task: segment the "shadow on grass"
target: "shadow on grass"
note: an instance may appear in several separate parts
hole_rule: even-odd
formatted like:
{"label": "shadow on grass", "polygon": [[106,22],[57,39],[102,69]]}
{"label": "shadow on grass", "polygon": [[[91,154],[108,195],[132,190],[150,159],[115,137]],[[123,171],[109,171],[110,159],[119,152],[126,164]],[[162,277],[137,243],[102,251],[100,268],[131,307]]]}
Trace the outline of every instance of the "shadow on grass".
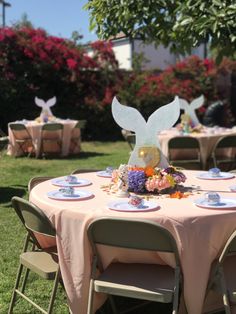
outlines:
{"label": "shadow on grass", "polygon": [[45,156],[42,158],[40,159],[47,159],[45,160],[56,159],[86,159],[92,157],[104,156],[108,156],[111,154],[105,153],[107,154],[103,153],[93,152],[89,152],[85,151],[87,152],[80,152],[79,154],[71,155],[59,158],[52,155],[49,155]]}
{"label": "shadow on grass", "polygon": [[3,207],[9,207],[11,204],[11,199],[13,196],[17,196],[21,197],[26,194],[26,190],[22,188],[8,187],[1,187],[0,185],[0,203],[4,203],[5,206]]}

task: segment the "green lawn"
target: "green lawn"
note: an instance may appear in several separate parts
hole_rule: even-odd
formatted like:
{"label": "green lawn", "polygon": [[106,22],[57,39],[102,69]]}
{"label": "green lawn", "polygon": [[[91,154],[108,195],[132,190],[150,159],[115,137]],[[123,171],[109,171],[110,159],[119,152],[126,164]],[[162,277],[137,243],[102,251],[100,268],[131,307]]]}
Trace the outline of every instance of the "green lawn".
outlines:
{"label": "green lawn", "polygon": [[[0,313],[5,314],[7,311],[18,265],[18,258],[21,251],[25,232],[11,207],[11,200],[12,196],[17,195],[26,198],[28,197],[27,186],[29,179],[34,176],[59,176],[66,175],[77,168],[86,168],[103,169],[108,165],[116,167],[121,163],[127,163],[129,156],[129,148],[126,142],[105,143],[97,142],[84,142],[82,145],[83,152],[77,158],[58,159],[14,158],[4,155],[0,159],[0,171],[1,175],[0,186]],[[60,290],[56,304],[55,313],[68,313],[63,290]],[[16,307],[15,313],[25,314],[39,313],[31,309],[27,303],[21,301]],[[44,283],[39,283],[43,286],[40,292],[42,305],[46,303],[48,293],[47,284],[45,288]],[[38,288],[33,287],[29,292],[30,295],[38,295]]]}

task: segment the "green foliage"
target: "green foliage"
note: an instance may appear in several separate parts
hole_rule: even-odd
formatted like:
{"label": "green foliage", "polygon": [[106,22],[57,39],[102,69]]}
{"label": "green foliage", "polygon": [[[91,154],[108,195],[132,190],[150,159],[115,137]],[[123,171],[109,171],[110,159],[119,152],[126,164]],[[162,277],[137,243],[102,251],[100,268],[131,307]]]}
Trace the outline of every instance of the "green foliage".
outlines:
{"label": "green foliage", "polygon": [[190,52],[192,48],[204,43],[210,43],[211,47],[218,51],[217,62],[220,62],[223,56],[228,56],[235,57],[236,45],[236,25],[235,21],[236,11],[236,5],[234,0],[210,0],[206,1],[198,0],[149,0],[145,1],[127,0],[120,1],[110,0],[107,6],[107,1],[101,0],[90,0],[85,7],[90,12],[90,25],[91,29],[95,29],[98,35],[102,38],[107,39],[111,36],[115,36],[121,32],[132,38],[140,38],[145,41],[150,41],[170,47],[172,51],[183,53]]}

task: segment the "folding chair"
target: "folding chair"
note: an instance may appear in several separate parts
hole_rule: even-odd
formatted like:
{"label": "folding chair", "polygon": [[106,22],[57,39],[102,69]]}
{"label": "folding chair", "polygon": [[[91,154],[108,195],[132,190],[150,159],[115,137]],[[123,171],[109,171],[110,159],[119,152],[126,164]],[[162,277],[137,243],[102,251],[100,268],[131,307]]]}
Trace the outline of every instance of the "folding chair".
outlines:
{"label": "folding chair", "polygon": [[63,124],[59,123],[47,123],[43,125],[41,132],[41,150],[40,148],[41,155],[50,154],[61,154],[62,152],[62,148],[63,128],[64,128]]}
{"label": "folding chair", "polygon": [[[181,273],[179,257],[175,240],[168,230],[153,222],[142,220],[134,220],[103,217],[105,218],[96,219],[88,226],[88,236],[92,247],[93,257],[92,270],[90,282],[88,306],[87,314],[93,314],[93,300],[94,292],[133,298],[158,302],[167,303],[173,302],[173,314],[177,314],[179,299],[179,292],[181,280]],[[165,265],[137,263],[131,263],[113,262],[105,269],[103,268],[100,254],[97,245],[102,245],[123,248],[173,253],[176,264],[175,268]],[[116,308],[113,299],[110,298],[113,311],[116,313]],[[101,272],[97,277],[97,268]]]}
{"label": "folding chair", "polygon": [[78,121],[73,130],[72,131],[70,146],[70,153],[79,153],[80,151],[80,145],[82,137],[82,129],[83,131],[85,127],[87,122],[86,120],[78,120]]}
{"label": "folding chair", "polygon": [[225,314],[231,314],[230,303],[234,303],[235,305],[236,299],[236,274],[235,270],[236,260],[236,231],[234,231],[229,238],[224,247],[218,259],[213,264],[210,278],[207,291],[213,290],[221,294],[224,306]]}
{"label": "folding chair", "polygon": [[[20,255],[20,263],[14,288],[8,312],[8,314],[12,314],[17,295],[23,298],[43,313],[47,314],[52,313],[55,298],[58,284],[60,277],[60,268],[58,262],[58,258],[55,246],[47,249],[42,248],[38,240],[38,236],[44,236],[50,239],[50,240],[55,239],[56,231],[47,217],[40,209],[29,202],[19,197],[12,197],[12,205],[27,231],[27,236],[24,245],[23,251]],[[49,305],[47,310],[45,310],[26,295],[25,292],[26,285],[30,270],[45,280],[54,280],[53,288],[51,293]],[[33,243],[32,250],[28,250],[29,243]],[[21,288],[19,284],[23,276]],[[26,269],[24,277],[23,274],[23,269]]]}
{"label": "folding chair", "polygon": [[26,127],[23,123],[9,123],[9,127],[14,135],[15,141],[18,145],[20,150],[21,150],[22,154],[28,154],[29,157],[32,153],[35,153],[35,149],[32,140],[32,138]]}
{"label": "folding chair", "polygon": [[90,169],[82,169],[78,168],[74,170],[70,173],[73,174],[77,174],[91,172],[97,172],[100,170]]}
{"label": "folding chair", "polygon": [[219,167],[220,169],[221,165],[225,165],[227,167],[226,170],[230,170],[234,168],[236,165],[236,135],[228,135],[219,139],[215,145],[212,152],[211,157],[213,161],[214,167]]}
{"label": "folding chair", "polygon": [[131,132],[124,129],[122,129],[121,132],[124,138],[127,142],[131,150],[133,150],[135,145],[136,138],[134,133]]}
{"label": "folding chair", "polygon": [[50,180],[54,178],[55,177],[45,176],[36,176],[38,177],[34,177],[29,180],[28,185],[28,191],[30,192],[33,188],[34,187],[40,183],[46,181],[46,180]]}
{"label": "folding chair", "polygon": [[[172,138],[168,141],[168,158],[170,163],[177,166],[180,165],[195,165],[202,170],[202,166],[200,150],[200,145],[198,139],[188,136],[177,136]],[[188,155],[190,156],[188,159]]]}
{"label": "folding chair", "polygon": [[0,151],[4,151],[7,147],[9,143],[9,139],[7,135],[6,137],[6,135],[0,128]]}

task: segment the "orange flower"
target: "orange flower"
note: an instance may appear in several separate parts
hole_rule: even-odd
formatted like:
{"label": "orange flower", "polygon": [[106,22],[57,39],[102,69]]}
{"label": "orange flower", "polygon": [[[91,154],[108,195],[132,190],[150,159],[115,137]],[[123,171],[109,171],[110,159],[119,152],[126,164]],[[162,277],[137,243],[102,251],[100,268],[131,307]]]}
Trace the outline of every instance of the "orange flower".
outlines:
{"label": "orange flower", "polygon": [[179,191],[175,191],[177,192],[170,194],[170,198],[179,198],[177,199],[185,198],[188,196],[183,193]]}
{"label": "orange flower", "polygon": [[148,166],[145,168],[145,172],[146,176],[148,176],[149,177],[154,175],[155,173],[155,171],[153,167]]}
{"label": "orange flower", "polygon": [[133,171],[145,171],[145,168],[141,167],[134,166],[133,168],[132,166],[130,170]]}

